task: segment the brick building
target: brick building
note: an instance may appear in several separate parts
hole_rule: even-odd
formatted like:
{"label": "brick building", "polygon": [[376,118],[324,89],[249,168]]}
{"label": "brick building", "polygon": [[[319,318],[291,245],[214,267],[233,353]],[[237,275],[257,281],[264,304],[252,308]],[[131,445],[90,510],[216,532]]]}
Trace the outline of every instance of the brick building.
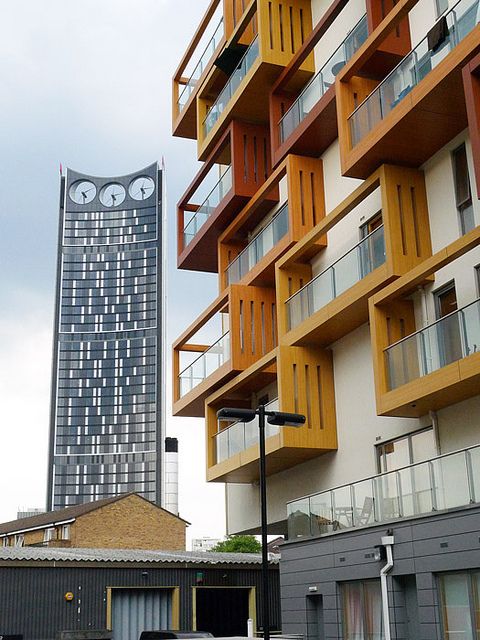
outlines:
{"label": "brick building", "polygon": [[4,547],[43,546],[56,547],[130,549],[148,549],[185,550],[185,533],[188,522],[148,501],[136,493],[130,493],[101,500],[0,524],[0,538]]}

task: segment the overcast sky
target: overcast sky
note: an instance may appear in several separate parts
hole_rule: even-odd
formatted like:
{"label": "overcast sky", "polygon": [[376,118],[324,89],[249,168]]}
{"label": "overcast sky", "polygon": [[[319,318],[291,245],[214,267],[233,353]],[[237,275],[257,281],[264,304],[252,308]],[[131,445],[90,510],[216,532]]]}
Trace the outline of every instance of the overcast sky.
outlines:
{"label": "overcast sky", "polygon": [[[217,294],[215,276],[175,271],[175,204],[197,170],[194,142],[171,137],[171,77],[207,6],[208,0],[17,0],[0,2],[0,507],[0,522],[15,518],[18,506],[44,506],[45,500],[55,272],[58,214],[59,163],[85,173],[103,176],[131,173],[164,156],[166,165],[169,230],[168,346]],[[203,535],[218,536],[224,533],[224,485],[205,484],[204,430],[202,420],[168,418],[167,435],[178,436],[180,449],[180,514],[192,523],[188,537]]]}

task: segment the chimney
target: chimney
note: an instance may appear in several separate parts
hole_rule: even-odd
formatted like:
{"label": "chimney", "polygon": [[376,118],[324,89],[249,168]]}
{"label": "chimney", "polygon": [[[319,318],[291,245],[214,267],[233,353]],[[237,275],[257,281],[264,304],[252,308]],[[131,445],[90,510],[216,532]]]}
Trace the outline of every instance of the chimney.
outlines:
{"label": "chimney", "polygon": [[171,437],[165,437],[165,501],[164,508],[174,514],[178,516],[178,439]]}

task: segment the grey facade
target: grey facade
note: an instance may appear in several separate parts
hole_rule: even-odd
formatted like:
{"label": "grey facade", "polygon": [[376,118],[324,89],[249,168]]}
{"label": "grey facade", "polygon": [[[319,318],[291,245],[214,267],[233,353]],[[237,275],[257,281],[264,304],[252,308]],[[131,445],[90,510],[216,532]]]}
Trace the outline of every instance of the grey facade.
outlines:
{"label": "grey facade", "polygon": [[[192,629],[201,617],[202,604],[199,595],[209,590],[224,594],[244,592],[251,594],[252,613],[258,628],[262,626],[261,577],[261,557],[250,554],[226,554],[179,552],[145,552],[139,551],[23,548],[19,549],[0,549],[0,634],[23,634],[24,640],[54,640],[57,632],[64,630],[105,629],[112,625],[116,600],[122,604],[116,595],[123,596],[123,605],[131,593],[136,603],[142,593],[165,595],[163,602],[170,623],[181,629]],[[280,621],[278,564],[274,563],[270,565],[270,603],[271,627],[278,630]],[[228,611],[218,610],[217,614],[228,625]],[[114,624],[114,638],[123,637]],[[64,598],[69,592],[74,597],[69,601]],[[128,640],[138,640],[138,636],[131,634]]]}
{"label": "grey facade", "polygon": [[[476,506],[460,510],[453,510],[436,515],[318,537],[289,542],[282,546],[282,559],[280,565],[282,627],[283,633],[298,633],[310,640],[337,640],[350,637],[345,628],[345,616],[341,590],[346,583],[365,581],[371,584],[378,580],[385,560],[374,560],[375,547],[381,543],[381,537],[391,532],[394,537],[393,553],[394,565],[387,577],[391,640],[438,640],[451,637],[453,629],[445,629],[441,582],[444,576],[475,577],[480,570],[480,508]],[[471,613],[459,601],[457,612],[463,619]],[[472,638],[477,638],[472,628]]]}
{"label": "grey facade", "polygon": [[61,183],[59,237],[53,364],[47,509],[52,510],[133,491],[161,505],[162,468],[161,379],[162,294],[161,259],[162,236],[161,217],[162,174],[154,164],[141,171],[123,177],[97,178],[69,170]]}

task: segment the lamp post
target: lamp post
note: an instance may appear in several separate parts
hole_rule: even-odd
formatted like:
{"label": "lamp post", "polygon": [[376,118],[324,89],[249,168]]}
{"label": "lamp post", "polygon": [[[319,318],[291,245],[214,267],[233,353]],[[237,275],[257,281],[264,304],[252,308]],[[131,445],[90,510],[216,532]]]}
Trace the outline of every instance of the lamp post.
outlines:
{"label": "lamp post", "polygon": [[262,560],[262,584],[264,640],[270,640],[269,584],[268,571],[267,526],[266,467],[265,440],[265,417],[270,425],[300,427],[305,423],[305,416],[300,414],[266,410],[264,405],[259,405],[257,409],[223,408],[216,412],[218,421],[237,420],[245,422],[252,422],[258,415],[259,435],[259,458],[260,492],[261,522]]}

